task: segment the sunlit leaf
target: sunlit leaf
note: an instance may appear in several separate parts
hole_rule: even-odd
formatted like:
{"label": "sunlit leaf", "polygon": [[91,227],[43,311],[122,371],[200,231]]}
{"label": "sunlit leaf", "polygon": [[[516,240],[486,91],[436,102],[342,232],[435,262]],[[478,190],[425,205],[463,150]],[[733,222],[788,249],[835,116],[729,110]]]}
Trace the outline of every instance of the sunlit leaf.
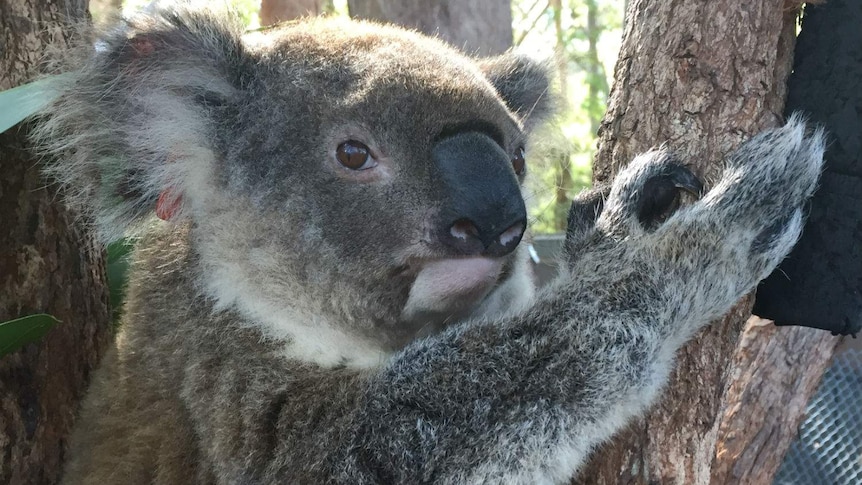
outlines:
{"label": "sunlit leaf", "polygon": [[60,92],[57,88],[69,77],[64,75],[58,75],[45,78],[4,91],[0,91],[0,132],[4,132],[16,124],[35,113],[56,99]]}

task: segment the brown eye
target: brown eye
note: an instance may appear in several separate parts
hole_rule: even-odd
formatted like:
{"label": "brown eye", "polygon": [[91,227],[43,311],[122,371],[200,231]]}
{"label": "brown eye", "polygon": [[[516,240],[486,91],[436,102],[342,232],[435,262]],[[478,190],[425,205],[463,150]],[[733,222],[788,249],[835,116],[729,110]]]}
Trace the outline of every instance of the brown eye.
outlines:
{"label": "brown eye", "polygon": [[353,170],[363,170],[371,168],[377,164],[370,164],[374,161],[370,155],[370,150],[368,146],[356,140],[349,140],[340,144],[337,148],[336,153],[336,157],[341,164],[346,167]]}
{"label": "brown eye", "polygon": [[512,159],[512,165],[516,174],[520,176],[525,173],[526,169],[525,151],[523,147],[518,147],[515,152]]}

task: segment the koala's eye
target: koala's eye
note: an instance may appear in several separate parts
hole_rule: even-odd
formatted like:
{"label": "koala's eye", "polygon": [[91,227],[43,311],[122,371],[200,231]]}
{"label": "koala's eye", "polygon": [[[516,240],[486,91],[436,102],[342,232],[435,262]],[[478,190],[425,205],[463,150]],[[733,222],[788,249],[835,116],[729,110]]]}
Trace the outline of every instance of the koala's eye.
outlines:
{"label": "koala's eye", "polygon": [[336,153],[336,157],[343,166],[352,170],[365,170],[375,167],[376,163],[370,154],[370,150],[368,146],[356,140],[349,140],[340,144],[337,148]]}
{"label": "koala's eye", "polygon": [[516,174],[519,176],[525,174],[526,168],[525,151],[523,147],[520,147],[516,149],[512,159],[512,165]]}

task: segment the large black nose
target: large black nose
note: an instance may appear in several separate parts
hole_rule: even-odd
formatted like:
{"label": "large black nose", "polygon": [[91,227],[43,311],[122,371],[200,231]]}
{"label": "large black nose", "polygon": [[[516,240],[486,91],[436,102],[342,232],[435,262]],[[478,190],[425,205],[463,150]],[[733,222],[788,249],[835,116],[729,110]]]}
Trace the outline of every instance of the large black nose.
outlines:
{"label": "large black nose", "polygon": [[511,157],[491,138],[483,133],[467,132],[447,137],[437,142],[432,151],[432,157],[439,174],[444,192],[437,232],[440,241],[459,254],[474,256],[479,255],[498,257],[512,252],[518,245],[526,228],[526,210],[517,178],[511,166]]}

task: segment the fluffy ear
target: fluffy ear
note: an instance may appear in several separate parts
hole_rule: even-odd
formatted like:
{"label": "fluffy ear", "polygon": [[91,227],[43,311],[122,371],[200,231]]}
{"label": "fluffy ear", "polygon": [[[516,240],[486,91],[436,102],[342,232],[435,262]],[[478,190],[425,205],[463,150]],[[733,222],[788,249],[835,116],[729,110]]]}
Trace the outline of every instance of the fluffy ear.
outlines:
{"label": "fluffy ear", "polygon": [[85,61],[72,72],[61,97],[38,116],[34,137],[36,148],[49,159],[45,170],[63,185],[68,204],[96,223],[100,236],[107,242],[128,233],[159,209],[161,218],[174,218],[189,210],[192,204],[186,194],[191,186],[200,186],[202,176],[207,175],[217,157],[218,128],[233,111],[232,106],[237,103],[245,54],[239,38],[240,27],[211,14],[176,11],[164,11],[125,21],[123,26],[100,38],[95,45],[83,45],[65,55]]}
{"label": "fluffy ear", "polygon": [[519,116],[528,131],[545,121],[554,114],[555,103],[550,91],[551,79],[551,66],[537,61],[524,56],[510,52],[496,57],[486,58],[477,61],[481,69],[510,109]]}

